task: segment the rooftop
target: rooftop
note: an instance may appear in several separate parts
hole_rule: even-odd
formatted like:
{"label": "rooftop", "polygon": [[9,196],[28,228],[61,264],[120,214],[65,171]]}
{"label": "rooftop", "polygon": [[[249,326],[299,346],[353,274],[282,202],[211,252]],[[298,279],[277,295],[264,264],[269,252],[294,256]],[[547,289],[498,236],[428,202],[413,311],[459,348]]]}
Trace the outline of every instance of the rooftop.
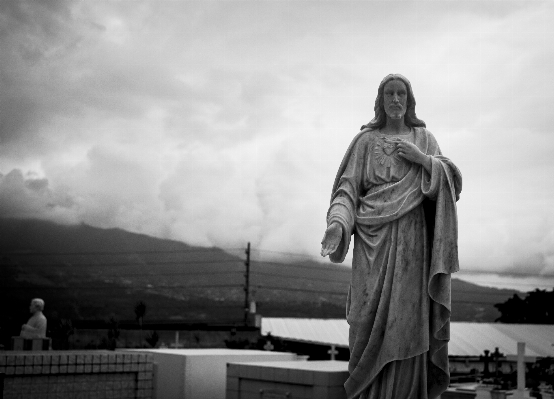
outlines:
{"label": "rooftop", "polygon": [[[484,350],[494,350],[497,346],[500,352],[513,356],[517,355],[517,342],[526,342],[526,356],[539,357],[554,357],[554,325],[518,324],[451,322],[450,328],[451,334],[451,339],[449,343],[449,356],[478,356],[483,354]],[[262,318],[262,334],[269,334],[287,340],[342,347],[348,347],[348,333],[349,327],[346,319],[315,319],[293,318]]]}

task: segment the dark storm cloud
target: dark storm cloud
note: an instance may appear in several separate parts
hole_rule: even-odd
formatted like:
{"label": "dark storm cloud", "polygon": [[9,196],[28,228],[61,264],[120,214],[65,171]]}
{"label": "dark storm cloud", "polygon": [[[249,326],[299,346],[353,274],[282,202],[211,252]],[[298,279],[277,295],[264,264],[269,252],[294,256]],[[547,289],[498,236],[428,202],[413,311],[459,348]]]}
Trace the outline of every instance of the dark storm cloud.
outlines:
{"label": "dark storm cloud", "polygon": [[75,205],[70,197],[58,194],[51,190],[47,179],[30,176],[26,176],[19,170],[15,169],[6,175],[0,177],[0,217],[22,217],[26,218],[31,217],[65,223],[74,223],[78,222],[71,208]]}

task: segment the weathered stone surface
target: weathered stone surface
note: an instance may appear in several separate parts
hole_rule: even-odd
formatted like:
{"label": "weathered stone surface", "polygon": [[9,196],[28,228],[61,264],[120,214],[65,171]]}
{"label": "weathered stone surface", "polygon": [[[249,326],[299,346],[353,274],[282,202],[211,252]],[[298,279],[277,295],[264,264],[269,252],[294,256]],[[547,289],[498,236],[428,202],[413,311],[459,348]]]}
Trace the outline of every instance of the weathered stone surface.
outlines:
{"label": "weathered stone surface", "polygon": [[384,398],[384,391],[392,398],[410,395],[423,399],[436,397],[447,388],[449,380],[447,344],[449,337],[450,301],[450,274],[458,270],[456,202],[461,191],[461,174],[453,162],[443,155],[435,138],[415,115],[415,102],[409,81],[400,75],[388,75],[381,84],[376,102],[376,117],[354,138],[341,163],[333,188],[328,217],[328,227],[322,242],[322,255],[341,263],[348,252],[352,234],[354,238],[352,280],[347,301],[347,317],[350,327],[350,377],[345,385],[349,398]]}

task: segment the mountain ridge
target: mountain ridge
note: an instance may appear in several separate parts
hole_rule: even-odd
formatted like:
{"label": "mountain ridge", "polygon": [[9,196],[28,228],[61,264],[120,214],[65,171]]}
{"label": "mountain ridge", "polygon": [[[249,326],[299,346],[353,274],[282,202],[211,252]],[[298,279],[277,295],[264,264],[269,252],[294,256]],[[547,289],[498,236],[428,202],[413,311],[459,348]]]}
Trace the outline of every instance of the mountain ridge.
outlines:
{"label": "mountain ridge", "polygon": [[[217,322],[241,322],[244,314],[244,259],[215,247],[195,247],[179,241],[157,238],[116,228],[102,229],[83,224],[77,225],[61,225],[46,221],[3,218],[0,223],[3,232],[0,236],[1,269],[3,278],[1,299],[12,301],[18,310],[3,317],[14,322],[27,314],[25,309],[31,297],[42,296],[47,303],[47,309],[54,317],[79,320],[105,319],[111,315],[120,319],[134,319],[133,306],[140,299],[148,305],[145,319]],[[305,260],[289,262],[252,260],[250,280],[251,297],[256,301],[259,313],[268,317],[300,317],[329,318],[344,317],[346,296],[350,279],[350,267]],[[505,301],[518,291],[483,287],[453,278],[452,283],[452,320],[492,322],[500,315],[493,305]]]}

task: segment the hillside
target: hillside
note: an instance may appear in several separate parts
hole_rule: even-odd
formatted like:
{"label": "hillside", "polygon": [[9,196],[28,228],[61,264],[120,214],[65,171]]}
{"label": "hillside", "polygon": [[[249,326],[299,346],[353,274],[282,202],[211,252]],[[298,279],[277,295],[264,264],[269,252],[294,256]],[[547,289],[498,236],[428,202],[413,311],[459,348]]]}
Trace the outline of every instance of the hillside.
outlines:
{"label": "hillside", "polygon": [[[12,306],[2,308],[3,332],[26,321],[28,301],[33,297],[43,297],[47,304],[45,313],[53,319],[105,320],[111,315],[120,320],[134,320],[133,306],[141,299],[148,305],[145,321],[164,320],[219,322],[240,322],[243,316],[244,296],[244,257],[234,256],[220,249],[195,247],[176,241],[159,239],[118,229],[98,229],[86,225],[64,226],[42,221],[30,220],[0,219],[1,299]],[[280,317],[344,317],[344,307],[350,274],[349,267],[311,261],[289,263],[281,262],[260,262],[253,259],[251,263],[251,289],[258,306],[258,312],[265,316]],[[453,279],[453,320],[493,322],[499,315],[493,305],[511,297],[515,291],[492,289]]]}

